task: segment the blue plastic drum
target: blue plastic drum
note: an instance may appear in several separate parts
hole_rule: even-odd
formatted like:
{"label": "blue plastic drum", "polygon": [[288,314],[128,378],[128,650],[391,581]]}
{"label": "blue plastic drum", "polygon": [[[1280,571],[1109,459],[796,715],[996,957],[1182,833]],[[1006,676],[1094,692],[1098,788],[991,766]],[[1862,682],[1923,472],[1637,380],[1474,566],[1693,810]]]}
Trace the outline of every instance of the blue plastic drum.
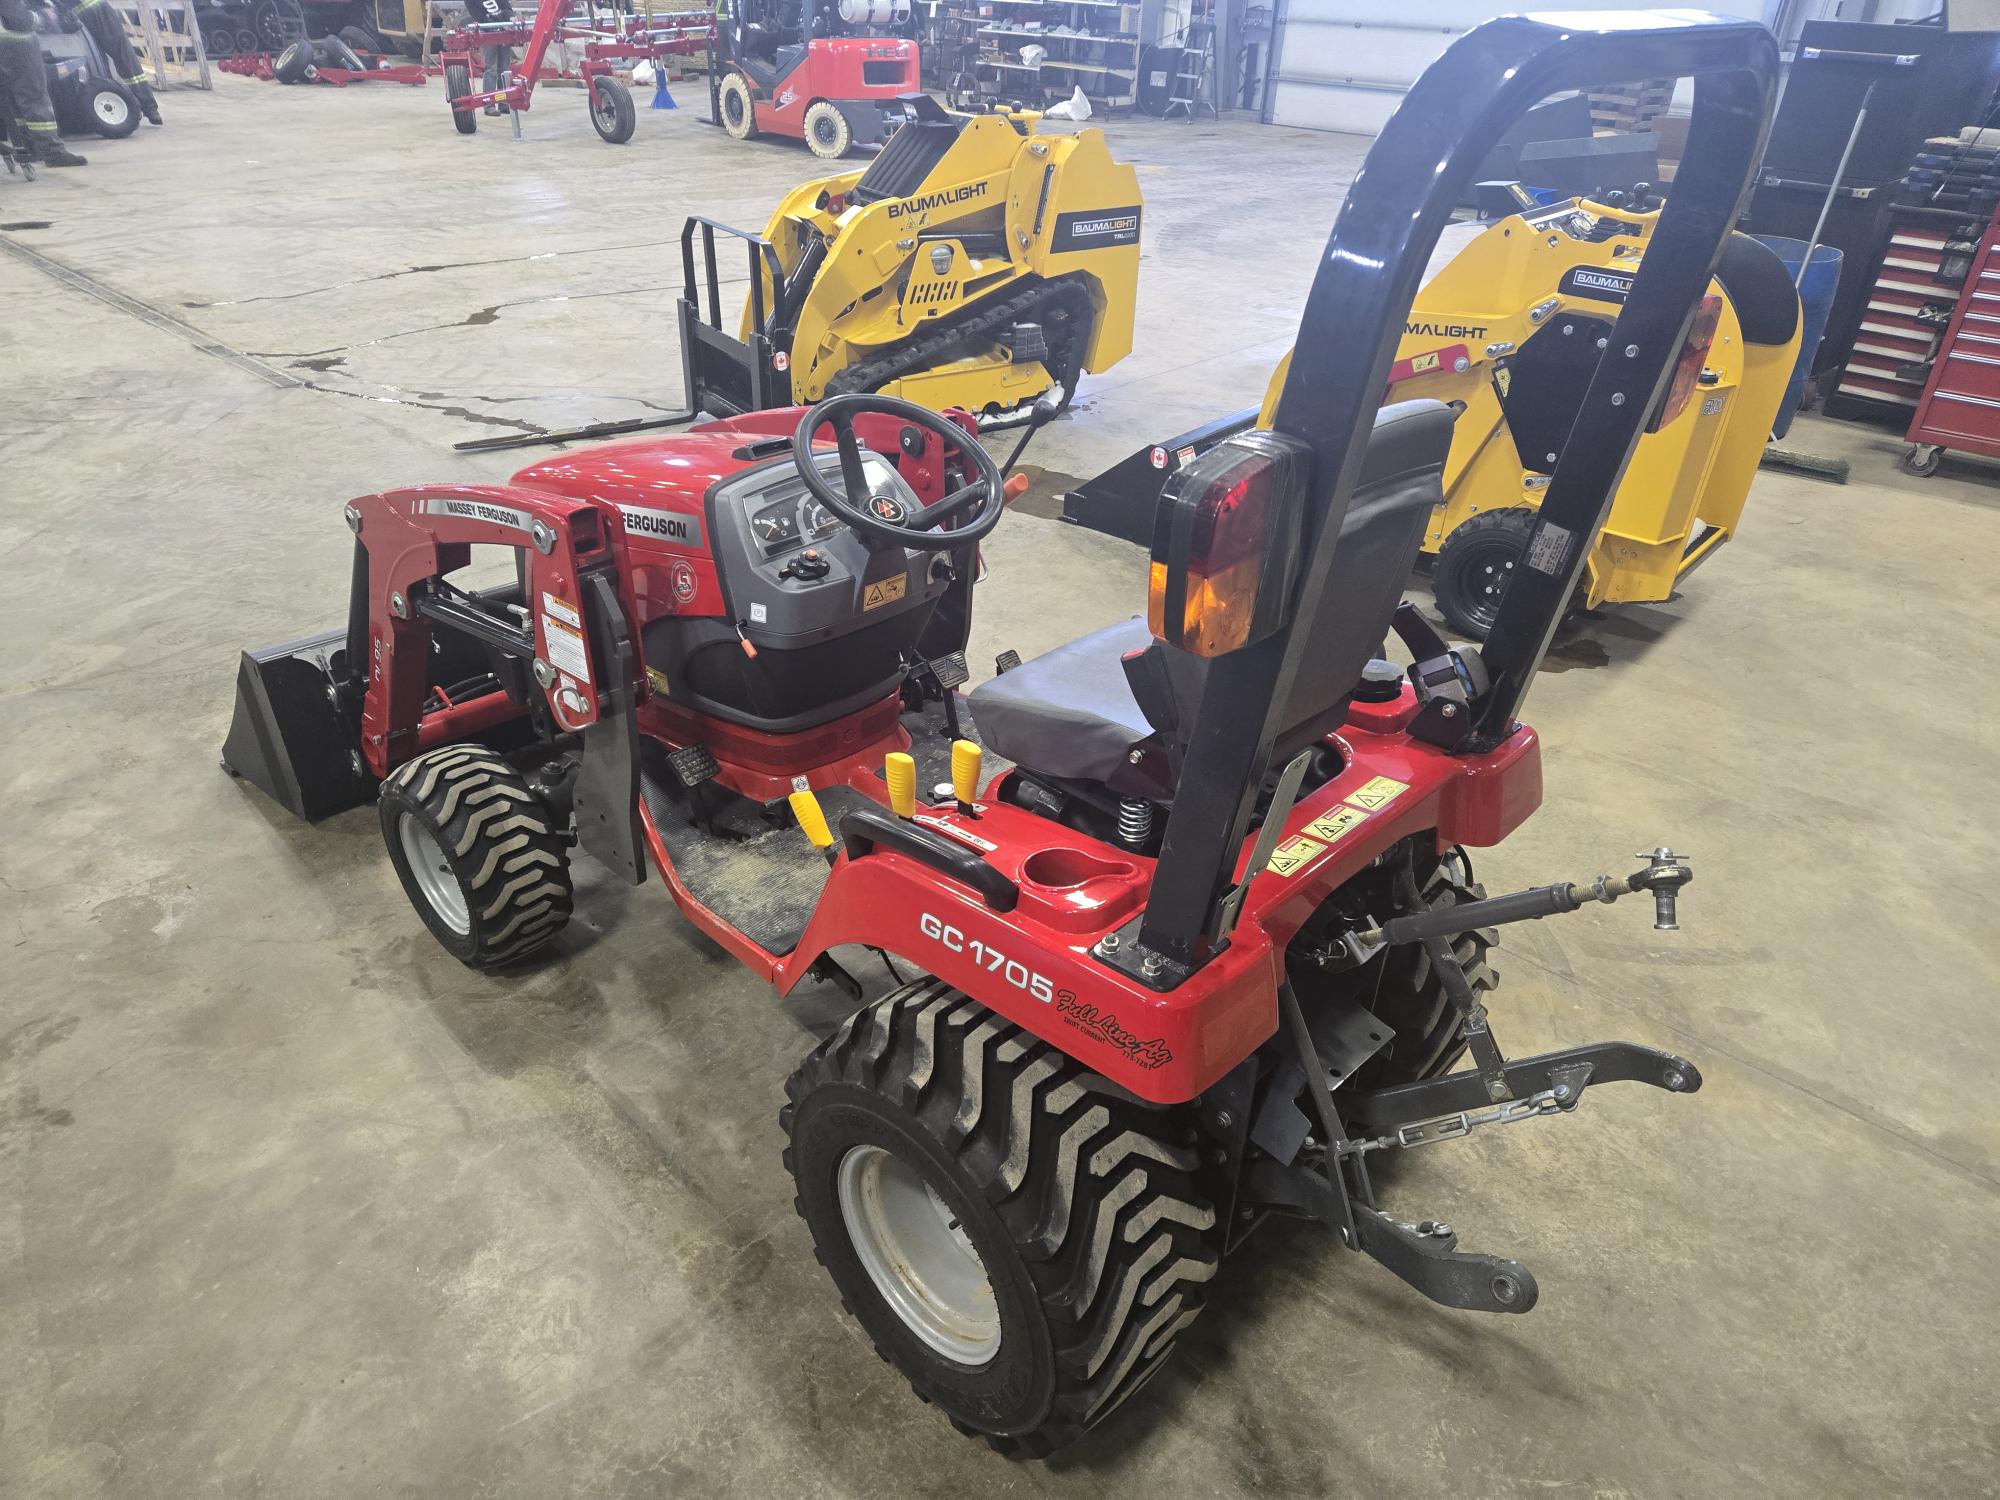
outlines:
{"label": "blue plastic drum", "polygon": [[1802,331],[1798,357],[1773,425],[1774,437],[1784,437],[1798,408],[1831,308],[1840,278],[1842,251],[1824,244],[1814,248],[1810,264],[1802,280],[1797,277],[1807,246],[1806,241],[1780,236],[1759,235],[1754,237],[1779,255],[1788,273],[1797,283],[1801,306]]}

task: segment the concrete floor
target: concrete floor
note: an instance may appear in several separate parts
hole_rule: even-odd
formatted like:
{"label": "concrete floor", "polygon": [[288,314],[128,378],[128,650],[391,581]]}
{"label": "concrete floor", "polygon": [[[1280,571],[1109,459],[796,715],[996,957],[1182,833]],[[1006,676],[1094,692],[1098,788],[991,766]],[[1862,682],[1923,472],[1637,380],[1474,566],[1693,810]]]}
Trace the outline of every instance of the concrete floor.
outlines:
{"label": "concrete floor", "polygon": [[[1956,461],[1927,483],[1898,475],[1889,434],[1806,420],[1794,440],[1854,461],[1847,488],[1763,475],[1742,537],[1668,606],[1614,610],[1567,633],[1530,706],[1547,742],[1548,807],[1479,870],[1495,889],[1614,868],[1661,838],[1693,849],[1699,874],[1671,939],[1626,907],[1508,931],[1496,1025],[1513,1051],[1613,1035],[1687,1052],[1707,1073],[1698,1098],[1607,1088],[1575,1116],[1419,1154],[1397,1176],[1391,1207],[1452,1218],[1470,1247],[1521,1256],[1541,1277],[1543,1305],[1521,1321],[1446,1313],[1313,1231],[1278,1228],[1230,1265],[1176,1364],[1088,1443],[1050,1464],[1011,1465],[959,1438],[872,1355],[812,1260],[777,1154],[780,1081],[840,1010],[825,994],[784,1007],[679,919],[656,885],[628,894],[586,877],[582,917],[539,971],[479,978],[447,958],[408,912],[365,809],[306,829],[216,770],[237,650],[331,623],[342,609],[344,498],[415,478],[500,478],[514,462],[452,455],[463,437],[671,408],[680,397],[670,301],[681,215],[699,209],[745,225],[817,164],[798,148],[733,146],[689,110],[643,116],[632,146],[601,146],[574,94],[545,93],[526,142],[450,134],[439,89],[292,90],[226,77],[212,96],[169,95],[167,129],[88,148],[91,168],[0,185],[0,242],[96,280],[109,302],[0,253],[0,546],[11,582],[0,596],[0,1495],[709,1494],[1973,1495],[1994,1493],[2000,1155],[1992,904],[1995,637],[1988,579],[2000,542],[1996,472]],[[1254,394],[1293,329],[1305,282],[1362,143],[1253,127],[1112,122],[1113,148],[1141,166],[1149,212],[1138,345],[1041,444],[1042,484],[992,540],[975,659],[1041,649],[1139,607],[1139,554],[1045,519],[1056,483]]]}

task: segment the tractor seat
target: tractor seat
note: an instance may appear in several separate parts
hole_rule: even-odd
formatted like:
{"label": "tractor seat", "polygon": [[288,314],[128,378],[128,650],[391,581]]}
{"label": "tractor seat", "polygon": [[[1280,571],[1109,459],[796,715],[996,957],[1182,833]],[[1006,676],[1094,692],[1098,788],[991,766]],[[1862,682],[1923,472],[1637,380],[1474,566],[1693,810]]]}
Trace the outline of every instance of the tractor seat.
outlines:
{"label": "tractor seat", "polygon": [[1157,731],[1140,708],[1126,674],[1124,658],[1155,645],[1144,618],[1135,616],[1070,642],[976,687],[969,702],[983,742],[995,754],[1048,777],[1103,784],[1124,780],[1132,751],[1154,738]]}
{"label": "tractor seat", "polygon": [[[1170,800],[1209,670],[1227,670],[1228,658],[1202,659],[1154,639],[1143,620],[1135,617],[1082,637],[981,685],[970,696],[970,708],[988,750],[1042,777],[1102,785],[1115,794]],[[1411,401],[1384,407],[1376,416],[1316,618],[1294,623],[1314,643],[1295,678],[1273,754],[1281,762],[1337,727],[1369,661],[1379,656],[1433,508],[1442,502],[1441,474],[1452,436],[1453,411],[1436,401]]]}

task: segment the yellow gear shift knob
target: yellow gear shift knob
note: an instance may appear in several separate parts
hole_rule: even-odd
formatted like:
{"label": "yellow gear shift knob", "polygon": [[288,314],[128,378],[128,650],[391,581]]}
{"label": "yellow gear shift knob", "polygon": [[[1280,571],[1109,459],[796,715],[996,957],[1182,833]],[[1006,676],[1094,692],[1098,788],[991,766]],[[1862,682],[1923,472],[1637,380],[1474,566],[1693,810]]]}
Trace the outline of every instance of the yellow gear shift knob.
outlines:
{"label": "yellow gear shift knob", "polygon": [[831,847],[833,839],[825,814],[814,793],[808,789],[790,792],[788,800],[797,822],[815,848],[824,850]]}
{"label": "yellow gear shift knob", "polygon": [[978,744],[965,739],[959,739],[953,742],[951,761],[954,794],[963,811],[969,811],[978,793],[983,752]]}
{"label": "yellow gear shift knob", "polygon": [[913,758],[905,752],[892,752],[885,757],[885,775],[892,809],[899,817],[908,818],[914,816],[916,771]]}

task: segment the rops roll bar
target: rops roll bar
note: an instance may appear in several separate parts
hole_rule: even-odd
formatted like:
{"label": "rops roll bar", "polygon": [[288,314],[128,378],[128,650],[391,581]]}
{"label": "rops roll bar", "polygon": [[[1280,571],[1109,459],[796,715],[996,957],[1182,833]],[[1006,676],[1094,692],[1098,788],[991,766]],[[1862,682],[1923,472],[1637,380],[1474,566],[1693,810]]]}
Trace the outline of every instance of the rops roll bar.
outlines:
{"label": "rops roll bar", "polygon": [[1183,973],[1214,941],[1217,904],[1231,877],[1297,671],[1315,643],[1295,623],[1316,618],[1366,442],[1411,303],[1436,239],[1493,142],[1528,109],[1553,92],[1642,78],[1694,75],[1695,105],[1681,166],[1607,350],[1589,387],[1483,652],[1492,685],[1476,704],[1470,751],[1490,748],[1508,735],[1651,410],[1655,407],[1744,200],[1768,130],[1778,71],[1776,43],[1761,25],[1697,11],[1570,12],[1504,17],[1482,24],[1455,42],[1415,83],[1374,144],[1346,197],[1311,288],[1273,426],[1314,450],[1299,592],[1287,628],[1231,654],[1229,671],[1207,674],[1138,945]]}

